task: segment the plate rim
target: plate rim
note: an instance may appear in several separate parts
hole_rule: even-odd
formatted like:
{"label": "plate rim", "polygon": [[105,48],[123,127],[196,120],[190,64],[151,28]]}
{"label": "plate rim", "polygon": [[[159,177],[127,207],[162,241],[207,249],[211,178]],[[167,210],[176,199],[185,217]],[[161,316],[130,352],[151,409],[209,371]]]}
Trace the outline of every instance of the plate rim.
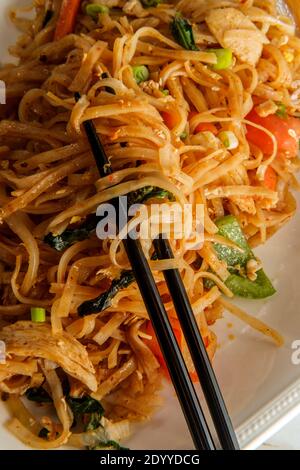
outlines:
{"label": "plate rim", "polygon": [[[298,415],[300,415],[300,378],[293,382],[281,392],[273,397],[273,399],[260,408],[240,425],[236,429],[237,436],[242,450],[255,450]],[[24,445],[24,450],[34,450]],[[17,3],[17,0],[13,1],[11,6]],[[7,6],[4,11],[7,13]],[[277,0],[279,4],[282,0]],[[5,423],[0,423],[2,427]]]}
{"label": "plate rim", "polygon": [[286,425],[294,418],[300,415],[300,379],[298,379],[280,393],[271,401],[261,408],[252,416],[239,426],[236,430],[241,449],[246,450],[255,450]]}

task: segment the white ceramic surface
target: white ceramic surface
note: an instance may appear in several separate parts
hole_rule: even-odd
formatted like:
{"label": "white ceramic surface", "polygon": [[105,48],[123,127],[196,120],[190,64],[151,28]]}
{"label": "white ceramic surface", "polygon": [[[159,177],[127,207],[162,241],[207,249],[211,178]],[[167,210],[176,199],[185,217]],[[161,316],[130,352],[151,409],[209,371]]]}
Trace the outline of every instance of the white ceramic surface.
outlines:
{"label": "white ceramic surface", "polygon": [[285,426],[278,432],[277,432],[257,450],[300,450],[300,415],[299,415]]}
{"label": "white ceramic surface", "polygon": [[[230,412],[233,418],[242,446],[248,448],[256,448],[300,411],[300,366],[293,365],[291,361],[291,342],[300,338],[300,285],[299,281],[300,265],[300,213],[291,222],[270,240],[267,245],[256,250],[257,255],[262,259],[266,271],[272,279],[278,291],[274,297],[266,301],[239,301],[240,305],[282,332],[286,340],[285,346],[279,350],[269,341],[228,314],[214,328],[218,335],[220,346],[213,363]],[[140,425],[128,444],[133,449],[191,449],[192,445],[185,423],[173,392],[170,387],[165,387],[165,405],[150,423]],[[6,50],[8,45],[14,43],[17,34],[7,20],[7,8],[13,5],[26,5],[29,0],[0,0],[0,62],[6,62],[9,57]],[[7,432],[3,425],[8,416],[4,406],[0,402],[0,449],[23,449],[23,445]],[[228,338],[234,334],[234,341]],[[233,327],[229,328],[228,323],[233,323]]]}

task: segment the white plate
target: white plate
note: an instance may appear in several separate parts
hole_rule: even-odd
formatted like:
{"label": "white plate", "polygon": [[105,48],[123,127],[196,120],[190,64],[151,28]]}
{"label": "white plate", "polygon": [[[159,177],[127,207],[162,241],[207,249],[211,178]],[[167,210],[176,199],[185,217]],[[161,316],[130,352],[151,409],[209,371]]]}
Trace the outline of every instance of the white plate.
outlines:
{"label": "white plate", "polygon": [[[278,349],[270,342],[240,322],[234,320],[228,313],[214,328],[218,335],[220,346],[214,361],[214,366],[231,415],[237,429],[241,446],[245,448],[255,448],[277,431],[300,411],[300,366],[293,365],[291,361],[292,350],[291,345],[294,340],[300,339],[300,287],[299,283],[300,263],[300,213],[264,246],[256,250],[257,255],[263,260],[264,267],[274,282],[278,293],[269,301],[245,301],[239,302],[248,312],[253,313],[264,320],[284,334],[286,341],[284,348]],[[165,405],[157,415],[147,424],[139,425],[137,431],[128,444],[133,449],[192,449],[192,443],[173,391],[168,386],[163,394],[166,396]],[[1,0],[0,9],[0,55],[2,63],[8,61],[7,46],[15,42],[16,33],[7,18],[7,8],[14,4],[23,5],[28,4],[29,0]],[[3,424],[8,417],[4,405],[0,403],[0,449],[24,449],[23,445],[5,430]],[[229,341],[229,335],[234,335],[235,339]],[[233,328],[228,327],[228,322],[233,323]]]}

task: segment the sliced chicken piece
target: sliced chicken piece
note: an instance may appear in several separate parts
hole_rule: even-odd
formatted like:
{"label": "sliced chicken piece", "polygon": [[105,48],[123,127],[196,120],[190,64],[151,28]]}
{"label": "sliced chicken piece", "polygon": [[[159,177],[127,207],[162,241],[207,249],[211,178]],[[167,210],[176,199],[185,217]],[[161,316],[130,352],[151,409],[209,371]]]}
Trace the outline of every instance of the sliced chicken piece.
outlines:
{"label": "sliced chicken piece", "polygon": [[268,39],[255,25],[248,17],[238,10],[233,8],[220,8],[210,11],[206,17],[206,22],[210,30],[214,35],[222,47],[231,49],[234,55],[242,61],[251,65],[255,65],[261,56],[263,45],[269,43]]}
{"label": "sliced chicken piece", "polygon": [[13,356],[23,357],[28,359],[44,358],[56,363],[63,368],[65,372],[81,382],[94,392],[97,388],[97,382],[94,368],[88,356],[86,349],[83,345],[67,332],[63,331],[60,335],[54,336],[50,325],[45,323],[35,323],[27,321],[19,321],[11,325],[5,326],[0,332],[0,340],[4,341],[6,345],[7,363],[7,368],[9,372],[10,361],[14,364]]}
{"label": "sliced chicken piece", "polygon": [[139,0],[130,0],[125,3],[125,4],[123,8],[123,12],[128,15],[131,16],[135,16],[138,18],[142,18],[148,16],[148,14],[147,9],[144,8]]}
{"label": "sliced chicken piece", "polygon": [[255,107],[255,109],[257,113],[260,117],[266,117],[268,116],[276,113],[278,109],[278,105],[272,100],[268,100]]}
{"label": "sliced chicken piece", "polygon": [[[249,180],[246,169],[243,165],[239,165],[235,170],[228,173],[223,179],[226,185],[238,185],[249,184]],[[241,211],[252,215],[256,215],[256,208],[255,203],[252,197],[244,196],[235,196],[230,198],[238,207]]]}

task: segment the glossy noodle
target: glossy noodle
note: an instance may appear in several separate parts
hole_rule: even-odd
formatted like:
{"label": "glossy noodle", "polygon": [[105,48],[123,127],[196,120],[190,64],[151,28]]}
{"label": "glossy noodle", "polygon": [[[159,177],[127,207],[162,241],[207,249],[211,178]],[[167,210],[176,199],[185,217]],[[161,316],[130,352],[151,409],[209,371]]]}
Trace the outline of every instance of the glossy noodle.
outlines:
{"label": "glossy noodle", "polygon": [[[195,220],[197,204],[202,206],[204,221],[204,244],[193,248],[189,232],[181,239],[170,236],[176,260],[156,260],[150,239],[142,243],[192,377],[195,373],[163,276],[163,269],[179,268],[209,355],[213,359],[218,341],[212,326],[226,310],[281,346],[283,339],[279,333],[234,305],[235,297],[264,298],[276,292],[251,249],[265,242],[292,217],[297,207],[291,191],[299,189],[295,174],[299,168],[300,108],[300,43],[294,23],[278,11],[274,0],[186,0],[164,2],[129,0],[60,1],[35,0],[33,8],[13,10],[9,16],[20,31],[19,39],[9,50],[18,63],[1,66],[0,79],[6,84],[7,104],[1,107],[0,136],[0,339],[6,350],[5,360],[0,366],[0,387],[11,413],[7,428],[27,446],[48,450],[64,445],[91,449],[118,448],[118,442],[129,435],[131,423],[149,419],[161,404],[160,391],[166,368],[121,242],[121,238],[100,240],[95,231],[94,215],[99,205],[128,194],[134,202],[169,204],[173,201],[192,205]],[[114,174],[100,179],[82,126],[86,120],[93,120],[114,170]],[[43,419],[28,405],[29,401],[44,403]],[[296,19],[300,16],[298,2],[290,0]],[[80,92],[81,99],[75,103],[74,92]],[[121,235],[131,230],[127,225]]]}

